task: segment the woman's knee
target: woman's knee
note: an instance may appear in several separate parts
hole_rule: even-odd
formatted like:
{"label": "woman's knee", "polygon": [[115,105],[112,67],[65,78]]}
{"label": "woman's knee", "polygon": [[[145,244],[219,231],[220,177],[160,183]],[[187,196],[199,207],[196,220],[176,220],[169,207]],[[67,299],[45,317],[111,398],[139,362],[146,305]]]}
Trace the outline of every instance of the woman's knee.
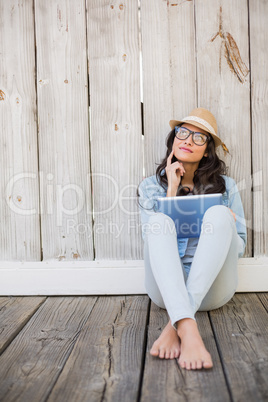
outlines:
{"label": "woman's knee", "polygon": [[175,223],[174,222],[169,216],[164,214],[160,212],[154,213],[156,214],[151,215],[148,221],[149,226],[148,229],[147,233],[159,234],[160,233],[176,233]]}
{"label": "woman's knee", "polygon": [[151,223],[159,222],[160,223],[165,223],[167,221],[174,224],[174,221],[167,215],[161,212],[157,212],[151,215],[150,216],[148,222]]}
{"label": "woman's knee", "polygon": [[231,224],[235,222],[232,214],[230,210],[226,206],[222,205],[216,205],[207,209],[207,210],[204,215],[203,220],[203,224],[209,223],[213,225],[213,227],[220,226],[220,228],[222,228]]}

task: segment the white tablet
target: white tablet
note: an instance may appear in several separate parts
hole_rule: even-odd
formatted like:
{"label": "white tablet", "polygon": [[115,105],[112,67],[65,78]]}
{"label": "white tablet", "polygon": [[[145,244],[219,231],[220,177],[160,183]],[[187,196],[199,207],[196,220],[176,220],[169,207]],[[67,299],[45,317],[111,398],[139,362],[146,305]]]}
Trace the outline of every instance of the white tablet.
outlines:
{"label": "white tablet", "polygon": [[[158,197],[157,199],[159,212],[161,212],[171,217],[175,223],[178,238],[200,237],[203,216],[207,209],[215,205],[222,205],[222,194],[218,193],[216,194],[191,195],[187,196],[165,197]],[[206,230],[208,231],[214,229],[209,227],[205,228],[203,226],[202,230]]]}

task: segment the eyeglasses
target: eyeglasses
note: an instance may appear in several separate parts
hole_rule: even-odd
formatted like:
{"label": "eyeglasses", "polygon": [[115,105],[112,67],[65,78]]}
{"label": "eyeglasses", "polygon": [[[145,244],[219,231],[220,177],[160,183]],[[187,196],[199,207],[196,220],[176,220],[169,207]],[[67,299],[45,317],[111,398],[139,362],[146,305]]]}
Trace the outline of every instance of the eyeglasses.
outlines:
{"label": "eyeglasses", "polygon": [[195,132],[188,129],[186,127],[176,126],[175,129],[175,135],[179,140],[183,140],[187,139],[192,133],[192,139],[195,145],[201,146],[205,144],[208,141],[209,137],[205,134],[199,132]]}

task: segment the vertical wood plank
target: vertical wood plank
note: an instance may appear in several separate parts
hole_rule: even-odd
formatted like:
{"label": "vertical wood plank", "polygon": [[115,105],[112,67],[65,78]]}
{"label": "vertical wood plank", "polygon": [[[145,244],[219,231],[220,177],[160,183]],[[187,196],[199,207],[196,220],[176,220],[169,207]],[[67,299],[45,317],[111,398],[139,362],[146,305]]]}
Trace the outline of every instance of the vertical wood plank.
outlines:
{"label": "vertical wood plank", "polygon": [[143,0],[141,4],[141,22],[142,44],[143,76],[144,110],[144,123],[145,149],[144,153],[145,161],[145,176],[154,175],[157,165],[165,155],[165,139],[170,130],[169,120],[182,118],[186,115],[196,106],[195,57],[194,14],[192,1],[177,0],[173,2],[158,0],[153,1]]}
{"label": "vertical wood plank", "polygon": [[76,259],[87,260],[93,260],[92,225],[92,208],[91,204],[88,106],[85,4],[85,0],[60,0],[56,2],[50,0],[45,3],[41,0],[36,0],[35,5],[37,60],[38,120],[39,132],[40,182],[43,260],[51,259],[68,260]]}
{"label": "vertical wood plank", "polygon": [[1,29],[0,42],[0,169],[0,190],[1,194],[0,203],[0,260],[19,260],[36,261],[40,260],[41,251],[40,244],[40,231],[38,211],[39,207],[38,172],[37,134],[36,115],[35,64],[34,21],[32,0],[22,1],[10,1],[0,0],[0,25]]}
{"label": "vertical wood plank", "polygon": [[136,188],[142,176],[142,146],[141,121],[139,55],[138,2],[134,0],[123,2],[116,0],[112,2],[105,0],[91,0],[87,2],[88,16],[88,38],[89,60],[90,90],[92,162],[94,213],[94,235],[96,259],[140,259],[141,237],[137,231],[137,221],[139,214],[136,198]]}
{"label": "vertical wood plank", "polygon": [[250,33],[251,75],[252,123],[252,148],[253,170],[253,184],[254,226],[254,256],[268,255],[268,190],[267,186],[268,180],[268,161],[267,157],[268,147],[268,141],[266,132],[268,125],[268,99],[267,95],[268,85],[267,53],[268,33],[267,19],[268,11],[268,2],[264,0],[255,1],[249,0],[249,19]]}
{"label": "vertical wood plank", "polygon": [[232,300],[220,309],[211,311],[210,314],[213,327],[222,358],[224,368],[234,401],[252,400],[261,401],[267,401],[268,395],[267,383],[268,373],[268,362],[267,358],[268,354],[268,317],[267,312],[259,300],[256,294],[236,294]]}
{"label": "vertical wood plank", "polygon": [[[251,185],[251,152],[250,111],[250,87],[249,64],[248,19],[247,0],[207,0],[203,1],[197,0],[196,6],[197,67],[198,93],[198,105],[210,109],[217,119],[219,135],[230,151],[231,157],[225,158],[226,163],[230,168],[228,174],[236,180],[241,196],[247,221],[248,233],[248,241],[245,256],[251,256],[252,238],[252,208]],[[218,154],[223,158],[223,151]]]}
{"label": "vertical wood plank", "polygon": [[145,339],[147,312],[149,300],[147,296],[132,296],[128,297],[120,296],[116,297],[103,297],[99,298],[87,322],[83,328],[74,349],[49,398],[48,402],[65,401],[91,401],[91,402],[104,400],[109,401],[136,401],[138,396],[140,377],[142,369],[143,345]]}
{"label": "vertical wood plank", "polygon": [[42,401],[46,400],[70,354],[77,339],[96,301],[96,298],[76,297],[59,297],[55,298],[48,298],[11,344],[3,353],[0,357],[0,398],[1,402],[14,400],[29,401]]}

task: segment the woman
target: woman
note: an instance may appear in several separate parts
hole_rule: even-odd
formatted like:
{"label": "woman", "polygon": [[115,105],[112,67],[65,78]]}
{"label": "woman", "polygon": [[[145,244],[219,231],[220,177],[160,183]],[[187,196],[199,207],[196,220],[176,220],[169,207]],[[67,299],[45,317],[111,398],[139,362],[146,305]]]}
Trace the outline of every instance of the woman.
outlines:
{"label": "woman", "polygon": [[[216,155],[215,148],[221,145],[226,152],[228,150],[217,134],[217,124],[214,116],[205,108],[198,108],[192,111],[190,115],[179,121],[170,120],[171,131],[166,140],[167,149],[166,156],[156,170],[156,175],[144,179],[139,186],[138,192],[144,245],[145,285],[148,295],[156,305],[167,310],[170,320],[160,336],[154,343],[150,351],[151,355],[169,359],[177,358],[181,368],[192,369],[211,368],[213,364],[210,354],[206,349],[199,332],[195,318],[196,311],[207,311],[221,307],[233,297],[237,286],[237,261],[244,253],[247,238],[243,208],[238,190],[234,180],[227,176],[225,163]],[[223,193],[223,205],[213,206],[206,211],[203,218],[203,225],[210,225],[211,231],[202,231],[199,238],[177,238],[174,221],[166,215],[157,211],[156,198],[160,196],[172,197],[178,195],[196,194]]]}

